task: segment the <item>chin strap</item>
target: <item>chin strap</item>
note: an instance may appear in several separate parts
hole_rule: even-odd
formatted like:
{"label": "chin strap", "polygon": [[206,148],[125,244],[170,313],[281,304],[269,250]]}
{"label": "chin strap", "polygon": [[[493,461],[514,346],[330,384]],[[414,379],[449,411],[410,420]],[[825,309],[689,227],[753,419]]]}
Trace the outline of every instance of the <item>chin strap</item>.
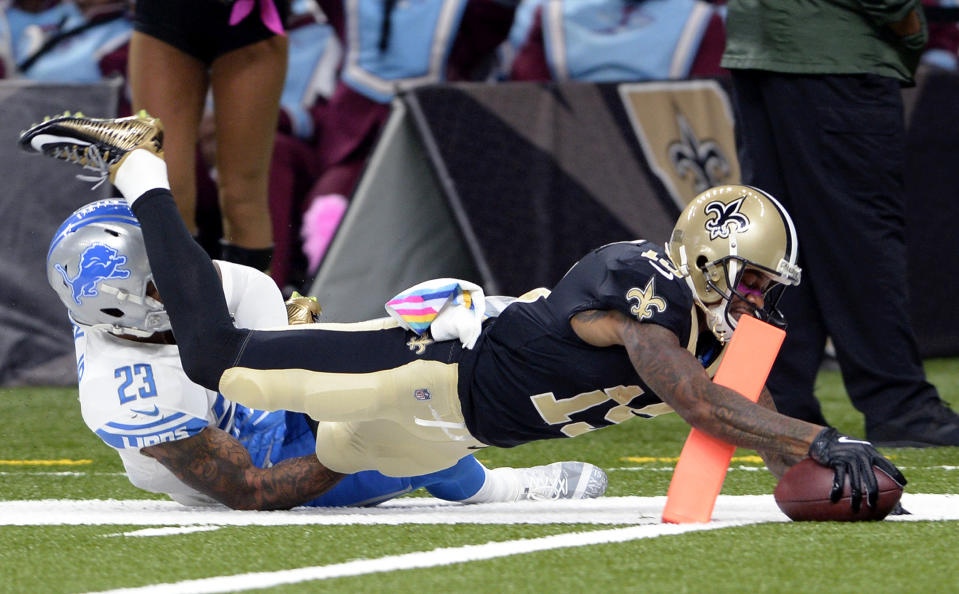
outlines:
{"label": "chin strap", "polygon": [[735,322],[727,317],[727,309],[729,304],[728,300],[724,300],[717,304],[710,306],[704,306],[707,313],[707,323],[710,330],[720,342],[725,343],[729,341],[735,328]]}
{"label": "chin strap", "polygon": [[[680,245],[678,250],[680,262],[675,263],[677,270],[686,283],[693,297],[695,303],[702,309],[706,316],[707,326],[720,342],[725,343],[730,339],[736,323],[728,319],[726,311],[730,300],[726,298],[710,283],[707,271],[701,270],[707,289],[712,288],[721,298],[720,302],[714,305],[706,305],[699,296],[690,271],[685,245]],[[736,249],[735,238],[733,234],[730,248],[733,253]]]}

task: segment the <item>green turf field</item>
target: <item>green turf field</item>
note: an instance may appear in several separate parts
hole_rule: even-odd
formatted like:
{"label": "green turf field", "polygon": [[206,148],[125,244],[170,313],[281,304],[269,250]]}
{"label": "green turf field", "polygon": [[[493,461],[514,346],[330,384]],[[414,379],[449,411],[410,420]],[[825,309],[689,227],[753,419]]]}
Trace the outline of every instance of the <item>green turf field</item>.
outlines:
{"label": "green turf field", "polygon": [[[766,523],[584,546],[552,547],[536,552],[505,554],[510,542],[552,543],[564,538],[588,539],[635,523],[634,513],[625,512],[622,524],[565,523],[344,525],[233,525],[229,522],[192,532],[169,531],[169,521],[154,524],[18,525],[10,518],[0,518],[0,592],[80,592],[143,587],[214,577],[308,568],[320,575],[324,567],[368,560],[379,569],[351,577],[317,579],[287,572],[289,584],[270,587],[273,592],[566,592],[942,592],[959,591],[959,521],[887,522],[868,524]],[[20,389],[1,390],[0,501],[38,500],[147,499],[146,504],[166,505],[162,498],[134,489],[123,476],[119,458],[82,425],[74,389]],[[606,468],[610,477],[609,497],[666,495],[673,465],[689,429],[675,414],[651,420],[639,419],[577,439],[535,443],[511,450],[486,449],[479,457],[489,466],[526,466],[564,459],[580,459]],[[885,450],[909,479],[908,493],[959,493],[959,448]],[[775,481],[749,451],[738,451],[723,489],[723,495],[764,495],[770,500]],[[837,372],[822,372],[819,391],[827,417],[843,432],[863,436],[862,418],[849,406]],[[392,570],[386,560],[424,558],[426,566],[444,550],[467,556],[473,544],[477,550],[499,550],[492,559],[458,561],[435,567]],[[959,405],[959,359],[927,361],[927,371],[944,396]],[[141,589],[145,592],[231,591],[279,582],[268,575],[264,583],[251,576],[240,582],[199,582]],[[269,512],[225,512],[235,518],[277,518]],[[53,513],[67,506],[64,502],[43,503]]]}

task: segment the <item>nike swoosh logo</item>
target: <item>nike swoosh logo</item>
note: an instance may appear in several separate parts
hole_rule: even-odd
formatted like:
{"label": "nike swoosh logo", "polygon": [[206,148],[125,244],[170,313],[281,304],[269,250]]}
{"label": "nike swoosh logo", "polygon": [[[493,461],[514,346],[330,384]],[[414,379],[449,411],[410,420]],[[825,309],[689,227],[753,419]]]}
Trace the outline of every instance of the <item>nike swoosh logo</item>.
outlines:
{"label": "nike swoosh logo", "polygon": [[860,440],[854,439],[844,436],[840,436],[837,441],[840,443],[844,443],[848,444],[855,443],[860,444],[871,445],[871,442]]}
{"label": "nike swoosh logo", "polygon": [[39,152],[43,152],[44,145],[51,144],[65,143],[83,146],[90,146],[92,143],[71,137],[51,135],[49,134],[39,134],[31,139],[31,146]]}
{"label": "nike swoosh logo", "polygon": [[477,450],[484,449],[489,446],[468,446],[467,449],[472,450]]}
{"label": "nike swoosh logo", "polygon": [[145,410],[131,409],[132,412],[148,416],[158,416],[159,412],[158,408],[155,404],[151,410]]}

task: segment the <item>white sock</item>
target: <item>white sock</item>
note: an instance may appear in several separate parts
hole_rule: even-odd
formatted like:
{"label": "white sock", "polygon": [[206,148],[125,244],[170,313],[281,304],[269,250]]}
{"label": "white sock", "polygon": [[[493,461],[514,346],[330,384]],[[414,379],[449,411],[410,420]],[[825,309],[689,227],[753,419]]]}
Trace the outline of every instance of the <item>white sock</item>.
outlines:
{"label": "white sock", "polygon": [[114,184],[120,191],[130,206],[140,197],[148,191],[159,188],[170,190],[165,161],[154,153],[145,149],[136,149],[124,158],[115,175]]}
{"label": "white sock", "polygon": [[464,500],[463,503],[513,502],[517,501],[523,489],[522,481],[516,469],[508,467],[502,467],[493,469],[486,469],[486,479],[483,485],[476,494]]}

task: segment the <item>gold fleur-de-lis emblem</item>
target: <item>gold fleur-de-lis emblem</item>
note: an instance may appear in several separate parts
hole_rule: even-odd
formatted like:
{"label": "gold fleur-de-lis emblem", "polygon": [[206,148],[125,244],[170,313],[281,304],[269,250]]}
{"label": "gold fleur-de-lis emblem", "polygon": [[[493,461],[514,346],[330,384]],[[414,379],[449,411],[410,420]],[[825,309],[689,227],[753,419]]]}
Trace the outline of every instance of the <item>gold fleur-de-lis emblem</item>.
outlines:
{"label": "gold fleur-de-lis emblem", "polygon": [[711,187],[719,185],[730,176],[732,168],[720,142],[707,139],[701,140],[685,115],[680,113],[675,116],[680,138],[670,143],[667,150],[669,159],[674,168],[676,176],[682,179],[691,178],[695,192],[699,193]]}
{"label": "gold fleur-de-lis emblem", "polygon": [[645,287],[641,290],[638,288],[632,288],[627,292],[626,297],[628,301],[635,301],[637,303],[630,308],[630,312],[639,320],[650,318],[653,314],[653,308],[662,313],[667,307],[666,301],[660,297],[655,295],[655,277],[651,277]]}
{"label": "gold fleur-de-lis emblem", "polygon": [[406,344],[415,354],[422,355],[425,351],[426,347],[434,342],[433,339],[427,336],[416,336],[408,341]]}

